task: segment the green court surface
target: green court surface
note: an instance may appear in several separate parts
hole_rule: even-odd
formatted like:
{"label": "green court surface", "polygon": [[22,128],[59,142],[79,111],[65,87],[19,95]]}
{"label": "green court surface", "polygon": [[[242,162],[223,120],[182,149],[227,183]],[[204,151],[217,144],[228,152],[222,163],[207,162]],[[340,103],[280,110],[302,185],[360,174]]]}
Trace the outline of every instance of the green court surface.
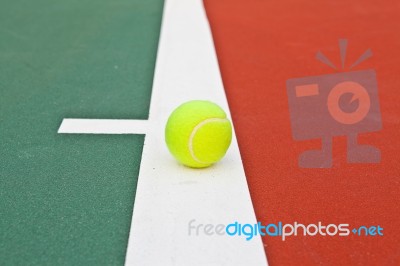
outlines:
{"label": "green court surface", "polygon": [[75,1],[58,1],[44,0],[36,1],[2,0],[0,11],[0,228],[0,265],[120,265],[124,263],[144,136],[140,135],[79,135],[57,134],[57,130],[63,118],[80,118],[147,119],[162,14],[163,0]]}

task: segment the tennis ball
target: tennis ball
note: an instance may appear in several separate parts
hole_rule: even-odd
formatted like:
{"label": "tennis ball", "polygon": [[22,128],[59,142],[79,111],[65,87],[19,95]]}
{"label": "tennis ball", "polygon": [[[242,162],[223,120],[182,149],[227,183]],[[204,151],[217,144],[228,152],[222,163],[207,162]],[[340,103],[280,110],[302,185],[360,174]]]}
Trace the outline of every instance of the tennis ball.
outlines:
{"label": "tennis ball", "polygon": [[226,113],[217,105],[208,101],[196,100],[184,103],[175,109],[170,116],[167,122],[165,130],[165,137],[166,143],[170,152],[178,161],[184,165],[195,168],[202,168],[210,166],[220,160],[225,154],[230,145],[232,137],[232,128],[231,123],[227,118]]}

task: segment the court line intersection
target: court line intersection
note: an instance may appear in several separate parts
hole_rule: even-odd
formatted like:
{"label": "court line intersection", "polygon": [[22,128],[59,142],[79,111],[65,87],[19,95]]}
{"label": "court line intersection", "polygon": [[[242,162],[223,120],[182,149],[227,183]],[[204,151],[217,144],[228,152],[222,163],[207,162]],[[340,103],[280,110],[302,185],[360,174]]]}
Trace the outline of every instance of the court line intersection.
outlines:
{"label": "court line intersection", "polygon": [[256,236],[249,242],[243,238],[213,235],[188,235],[189,222],[194,219],[199,223],[228,224],[236,221],[244,223],[256,223],[256,218],[250,196],[235,134],[233,136],[232,144],[225,158],[217,164],[209,168],[201,170],[190,169],[177,164],[169,154],[164,143],[164,127],[169,115],[175,107],[186,101],[197,99],[210,100],[220,105],[230,117],[228,104],[225,96],[211,34],[202,2],[201,0],[165,0],[164,11],[154,79],[149,116],[149,121],[141,120],[81,119],[67,118],[63,120],[58,132],[66,134],[74,133],[91,134],[146,134],[141,163],[125,265],[267,265],[264,249],[260,236]]}

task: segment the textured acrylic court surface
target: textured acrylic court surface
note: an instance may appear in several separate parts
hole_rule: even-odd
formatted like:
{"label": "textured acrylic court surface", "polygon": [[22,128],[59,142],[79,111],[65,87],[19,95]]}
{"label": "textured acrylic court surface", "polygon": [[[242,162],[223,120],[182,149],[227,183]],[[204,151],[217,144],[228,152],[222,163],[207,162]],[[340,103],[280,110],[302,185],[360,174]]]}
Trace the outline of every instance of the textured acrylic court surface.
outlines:
{"label": "textured acrylic court surface", "polygon": [[35,265],[102,265],[121,265],[124,261],[144,135],[61,135],[56,133],[63,118],[118,118],[147,119],[162,12],[163,0],[73,1],[41,1],[0,0],[0,220],[0,265],[30,264]]}
{"label": "textured acrylic court surface", "polygon": [[[398,157],[400,146],[399,70],[400,62],[400,6],[398,1],[344,1],[279,0],[271,1],[249,0],[206,0],[206,9],[211,23],[219,61],[257,218],[262,222],[349,223],[357,226],[381,224],[386,235],[381,238],[350,238],[296,237],[283,242],[277,238],[263,238],[270,265],[324,264],[329,265],[399,265],[399,181],[400,172]],[[110,118],[147,118],[162,8],[162,1],[49,1],[0,0],[0,264],[11,265],[27,263],[41,265],[78,264],[122,264],[124,260],[137,174],[144,136],[118,136],[56,135],[58,127],[63,117]],[[292,140],[285,83],[290,78],[329,74],[334,71],[315,60],[315,52],[320,49],[336,64],[340,62],[337,41],[340,37],[349,39],[348,61],[352,62],[369,47],[375,56],[361,65],[360,69],[376,69],[383,124],[381,133],[364,135],[360,141],[378,146],[382,151],[382,163],[378,165],[347,165],[345,155],[345,140],[341,137],[334,139],[334,167],[330,169],[298,169],[297,157],[300,152],[319,145],[318,141],[296,142]]]}
{"label": "textured acrylic court surface", "polygon": [[[258,220],[264,223],[319,223],[348,223],[354,226],[380,224],[386,234],[382,237],[308,237],[298,236],[283,241],[276,237],[264,237],[263,241],[265,246],[269,263],[275,265],[400,265],[400,203],[400,167],[399,160],[400,140],[399,136],[400,128],[400,2],[392,0],[379,2],[373,1],[344,0],[328,1],[294,0],[267,1],[252,0],[206,0],[206,10],[210,20],[224,83],[236,131],[252,199]],[[375,145],[382,150],[382,164],[346,164],[346,138],[340,137],[334,138],[334,167],[326,169],[298,169],[297,156],[303,151],[320,147],[320,140],[297,142],[292,139],[286,85],[287,79],[328,74],[344,71],[368,48],[372,49],[373,57],[359,65],[353,70],[375,69],[377,74],[379,97],[382,116],[383,128],[380,132],[364,134],[360,137],[360,143]],[[341,37],[349,40],[346,69],[333,70],[314,58],[319,49],[329,57],[334,64],[341,65],[338,41]]]}

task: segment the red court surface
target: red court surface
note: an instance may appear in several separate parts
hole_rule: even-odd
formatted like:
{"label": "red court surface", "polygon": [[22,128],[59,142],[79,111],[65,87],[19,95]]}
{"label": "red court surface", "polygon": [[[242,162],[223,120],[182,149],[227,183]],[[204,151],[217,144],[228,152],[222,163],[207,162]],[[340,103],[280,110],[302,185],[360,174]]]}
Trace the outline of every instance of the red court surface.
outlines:
{"label": "red court surface", "polygon": [[[396,1],[377,2],[373,1],[305,1],[287,0],[279,1],[231,0],[211,1],[205,0],[205,6],[210,22],[225,87],[234,122],[251,195],[258,220],[264,223],[313,223],[334,224],[349,223],[350,227],[379,225],[384,228],[384,236],[356,236],[352,234],[346,237],[301,236],[290,237],[283,241],[278,237],[264,237],[263,240],[269,263],[273,265],[400,265],[399,225],[400,173],[399,157],[400,141],[399,135],[400,129],[400,3]],[[319,140],[297,141],[292,139],[286,85],[286,80],[293,78],[331,74],[349,70],[349,66],[368,48],[372,50],[373,56],[352,70],[376,69],[383,127],[382,131],[360,135],[359,142],[378,146],[382,155],[381,164],[347,164],[346,159],[346,138],[337,136],[333,141],[333,167],[324,169],[307,169],[298,167],[298,156],[301,152],[321,145]],[[348,46],[345,69],[334,70],[315,59],[316,52],[320,50],[336,65],[340,66],[338,39],[348,38]]]}

